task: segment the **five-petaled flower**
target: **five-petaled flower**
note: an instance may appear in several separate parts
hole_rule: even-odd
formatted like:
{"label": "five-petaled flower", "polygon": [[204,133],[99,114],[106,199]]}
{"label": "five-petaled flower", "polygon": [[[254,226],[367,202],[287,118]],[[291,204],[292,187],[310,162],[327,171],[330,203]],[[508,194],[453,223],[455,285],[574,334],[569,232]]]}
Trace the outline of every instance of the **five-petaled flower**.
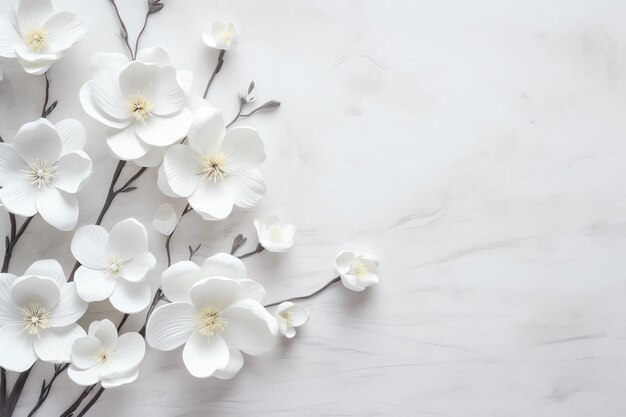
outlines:
{"label": "five-petaled flower", "polygon": [[309,313],[306,308],[301,305],[288,301],[285,301],[278,305],[274,315],[278,323],[278,328],[281,334],[288,338],[293,338],[296,333],[295,328],[304,324],[309,320]]}
{"label": "five-petaled flower", "polygon": [[95,225],[83,226],[76,231],[71,244],[71,251],[74,256],[81,264],[75,275],[75,280],[79,296],[86,302],[102,301],[108,298],[113,306],[118,310],[125,313],[136,313],[146,308],[150,302],[151,296],[150,286],[148,280],[148,272],[153,269],[156,264],[156,259],[148,250],[148,241],[146,228],[136,220],[131,218],[118,223],[112,228],[110,233],[103,227]]}
{"label": "five-petaled flower", "polygon": [[169,351],[184,345],[183,360],[188,370],[193,376],[201,378],[213,376],[224,379],[232,378],[244,364],[241,352],[253,355],[260,354],[274,347],[277,331],[277,322],[261,303],[265,295],[263,286],[246,278],[246,268],[240,260],[228,254],[221,253],[207,259],[201,267],[190,261],[178,262],[163,272],[162,287],[165,297],[173,302],[157,308],[151,316],[147,325],[146,339],[149,345],[158,350]]}
{"label": "five-petaled flower", "polygon": [[30,368],[37,359],[54,363],[69,362],[71,346],[76,338],[84,336],[85,332],[76,322],[85,312],[88,305],[77,296],[75,284],[66,282],[66,278],[60,264],[54,260],[41,260],[32,264],[21,277],[10,274],[0,274],[0,367],[13,371],[22,372]]}
{"label": "five-petaled flower", "polygon": [[347,288],[354,291],[362,291],[366,288],[379,282],[378,271],[378,267],[379,263],[376,257],[369,255],[360,255],[356,256],[352,252],[343,250],[337,256],[335,262],[335,269],[340,276],[343,285]]}
{"label": "five-petaled flower", "polygon": [[156,47],[140,50],[135,61],[129,62],[128,58],[118,53],[98,53],[93,56],[91,64],[92,72],[92,80],[87,82],[80,90],[80,100],[84,110],[92,117],[103,124],[119,131],[107,138],[107,144],[115,156],[122,160],[131,160],[142,166],[157,166],[161,161],[165,149],[186,136],[192,124],[192,112],[190,108],[198,102],[207,104],[197,97],[193,101],[187,96],[191,87],[192,76],[189,71],[177,70],[172,66],[169,54],[164,48]]}
{"label": "five-petaled flower", "polygon": [[163,169],[166,177],[168,189],[161,187],[163,192],[169,196],[171,192],[180,197],[186,197],[192,208],[207,220],[220,220],[226,218],[231,212],[234,205],[244,208],[250,208],[258,202],[266,191],[265,183],[257,166],[265,160],[264,146],[260,136],[256,130],[246,127],[234,128],[226,132],[221,112],[212,108],[206,108],[199,112],[198,119],[188,134],[188,145],[175,145],[168,149],[164,156]]}
{"label": "five-petaled flower", "polygon": [[71,362],[67,375],[77,384],[83,386],[89,386],[100,382],[103,388],[111,388],[130,383],[136,380],[139,374],[138,366],[141,362],[145,354],[145,342],[141,335],[135,332],[131,332],[118,336],[115,325],[109,320],[91,322],[86,336],[76,339],[71,348]]}
{"label": "five-petaled flower", "polygon": [[203,33],[202,37],[204,44],[211,48],[221,50],[232,50],[240,41],[239,33],[233,23],[227,22],[216,21],[211,23],[210,32],[208,33]]}
{"label": "five-petaled flower", "polygon": [[45,73],[55,61],[59,60],[69,48],[82,39],[87,32],[87,19],[67,12],[54,13],[52,5],[50,0],[19,0],[16,6],[15,13],[16,26],[12,24],[7,18],[0,16],[0,57],[16,59],[27,73],[37,75]]}
{"label": "five-petaled flower", "polygon": [[74,228],[78,220],[79,208],[75,194],[82,188],[92,171],[92,162],[88,155],[82,151],[86,136],[84,128],[78,121],[68,119],[53,125],[44,118],[21,126],[12,144],[0,143],[0,187],[0,200],[8,211],[17,215],[30,217],[39,212],[45,221],[58,229],[66,231]]}
{"label": "five-petaled flower", "polygon": [[259,243],[267,250],[271,252],[284,252],[293,246],[293,240],[295,232],[295,226],[292,224],[282,224],[277,216],[269,216],[263,219],[257,219],[253,222],[257,232]]}

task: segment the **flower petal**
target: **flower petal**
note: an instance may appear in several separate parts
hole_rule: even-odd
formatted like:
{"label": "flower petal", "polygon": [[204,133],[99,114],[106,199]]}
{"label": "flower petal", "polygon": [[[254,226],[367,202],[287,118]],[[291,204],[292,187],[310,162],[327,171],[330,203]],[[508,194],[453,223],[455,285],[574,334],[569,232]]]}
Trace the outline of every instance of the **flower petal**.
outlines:
{"label": "flower petal", "polygon": [[49,328],[39,333],[38,337],[34,337],[34,348],[38,357],[45,362],[58,363],[70,362],[72,344],[79,338],[83,337],[87,334],[78,324],[59,328]]}
{"label": "flower petal", "polygon": [[157,183],[159,190],[165,195],[169,197],[175,198],[179,198],[183,196],[177,194],[173,191],[168,183],[167,178],[164,167],[164,164],[161,164],[158,170],[158,174]]}
{"label": "flower petal", "polygon": [[145,353],[145,343],[143,338],[139,333],[133,332],[123,334],[119,337],[114,356],[110,359],[112,359],[111,367],[126,371],[136,367],[140,364],[144,357]]}
{"label": "flower petal", "polygon": [[24,160],[19,155],[15,149],[14,146],[6,143],[0,143],[0,186],[4,187],[20,178],[24,176],[21,170],[27,166]]}
{"label": "flower petal", "polygon": [[56,188],[48,186],[38,190],[36,197],[36,205],[39,212],[44,220],[51,225],[62,231],[68,231],[74,228],[78,220],[79,210],[78,202],[75,195],[67,193]]}
{"label": "flower petal", "polygon": [[164,154],[163,168],[167,178],[167,182],[172,191],[178,195],[187,197],[195,191],[200,179],[201,166],[198,160],[198,156],[189,146],[183,145],[174,145]]}
{"label": "flower petal", "polygon": [[194,377],[201,378],[209,377],[216,371],[227,366],[229,361],[229,351],[228,347],[223,339],[220,335],[214,335],[211,337],[203,336],[198,333],[194,333],[186,343],[183,353],[183,360],[187,369]]}
{"label": "flower petal", "polygon": [[185,95],[177,80],[177,72],[175,68],[169,66],[165,67],[160,67],[156,65],[137,61],[133,61],[119,74],[119,83],[122,95],[126,97],[138,94],[145,96],[152,105],[151,114],[161,116],[168,116],[179,112],[182,108],[185,102]]}
{"label": "flower petal", "polygon": [[207,307],[210,307],[219,310],[224,309],[231,305],[239,299],[241,292],[241,285],[233,279],[220,277],[210,277],[202,280],[193,285],[190,291],[190,297],[194,306],[199,311]]}
{"label": "flower petal", "polygon": [[230,347],[235,348],[252,355],[257,355],[265,352],[272,348],[276,341],[277,325],[276,321],[259,302],[247,299],[240,301],[223,311],[223,316],[228,322],[228,327],[223,331],[222,335]]}
{"label": "flower petal", "polygon": [[225,133],[224,122],[222,113],[218,109],[211,106],[206,106],[198,109],[194,114],[194,120],[188,135],[189,144],[198,154],[203,155],[209,152],[217,152],[220,148],[221,143]]}
{"label": "flower petal", "polygon": [[136,60],[142,62],[155,64],[162,67],[165,66],[171,66],[171,58],[169,53],[163,46],[157,46],[153,47],[144,48],[138,51],[136,58]]}
{"label": "flower petal", "polygon": [[225,367],[218,370],[214,372],[212,376],[217,378],[226,380],[234,377],[239,371],[242,368],[244,361],[243,357],[240,351],[236,349],[229,349],[229,359],[228,363]]}
{"label": "flower petal", "polygon": [[101,321],[100,321],[92,327],[90,326],[89,333],[98,339],[99,339],[102,344],[107,347],[113,349],[117,346],[118,340],[118,333],[115,325],[110,320],[106,319]]}
{"label": "flower petal", "polygon": [[62,146],[61,154],[64,155],[73,151],[79,151],[83,149],[86,141],[86,131],[83,125],[78,120],[70,119],[65,119],[55,124],[54,126],[61,138]]}
{"label": "flower petal", "polygon": [[295,327],[301,326],[307,322],[309,318],[309,313],[307,309],[303,306],[299,304],[295,304],[289,309],[292,314],[292,326]]}
{"label": "flower petal", "polygon": [[359,279],[354,275],[350,274],[346,275],[347,274],[342,274],[341,277],[341,281],[344,286],[345,287],[353,291],[360,292],[364,290],[364,287],[359,283]]}
{"label": "flower petal", "polygon": [[99,374],[100,371],[98,367],[95,366],[85,370],[81,370],[74,365],[70,365],[70,366],[67,370],[68,377],[75,383],[80,386],[89,386],[98,383],[100,379]]}
{"label": "flower petal", "polygon": [[336,257],[335,262],[335,266],[336,272],[340,274],[340,275],[347,274],[350,270],[352,263],[354,260],[354,253],[349,251],[343,250]]}
{"label": "flower petal", "polygon": [[135,164],[141,167],[155,167],[162,163],[164,155],[168,148],[167,146],[165,147],[148,146],[148,152],[144,155],[134,160]]}
{"label": "flower petal", "polygon": [[58,160],[61,154],[62,144],[59,134],[48,120],[44,119],[39,120],[25,124],[21,127],[16,135],[14,143],[15,149],[22,158],[29,163],[39,160],[52,162]]}
{"label": "flower petal", "polygon": [[133,124],[123,130],[111,136],[107,137],[107,143],[110,149],[117,158],[124,160],[132,160],[140,158],[144,156],[149,152],[151,147],[142,141],[137,135]]}
{"label": "flower petal", "polygon": [[95,366],[98,362],[96,355],[97,351],[101,348],[102,344],[100,340],[93,336],[85,336],[77,339],[74,342],[71,349],[71,359],[72,365],[79,369],[83,370]]}
{"label": "flower petal", "polygon": [[29,217],[35,215],[37,212],[36,199],[36,187],[25,178],[22,178],[3,187],[0,191],[0,200],[7,210],[12,213],[22,216]]}
{"label": "flower petal", "polygon": [[62,267],[58,261],[51,259],[46,260],[40,260],[36,261],[27,268],[23,276],[36,275],[53,279],[55,281],[59,288],[61,288],[66,285],[66,279],[65,274]]}
{"label": "flower petal", "polygon": [[119,256],[125,261],[129,260],[137,256],[145,254],[148,250],[148,240],[146,228],[140,222],[133,218],[129,218],[114,225],[110,232],[107,247],[107,253],[111,256]]}
{"label": "flower petal", "polygon": [[53,8],[50,0],[21,0],[17,2],[16,9],[16,14],[17,22],[22,33],[26,33],[31,30],[41,26],[44,23],[53,15]]}
{"label": "flower petal", "polygon": [[240,127],[229,130],[224,137],[221,147],[222,151],[231,155],[231,159],[228,164],[239,167],[255,166],[263,162],[266,158],[263,142],[258,132],[254,129],[247,127]]}
{"label": "flower petal", "polygon": [[45,307],[48,311],[54,308],[58,303],[60,296],[60,290],[58,285],[52,278],[36,276],[23,276],[14,282],[11,289],[11,296],[16,305],[20,307],[26,307],[33,303],[38,303]]}
{"label": "flower petal", "polygon": [[96,101],[94,91],[94,81],[89,81],[84,84],[80,90],[79,95],[80,101],[84,111],[90,116],[99,122],[107,126],[118,129],[123,129],[130,125],[131,121],[130,117],[122,119],[117,119],[101,108]]}
{"label": "flower petal", "polygon": [[226,218],[232,212],[233,204],[233,194],[230,187],[223,180],[215,182],[208,179],[204,179],[199,182],[197,188],[188,198],[189,203],[201,216],[207,220],[220,220]]}
{"label": "flower petal", "polygon": [[146,333],[146,340],[152,348],[163,351],[170,351],[184,344],[196,329],[198,325],[198,321],[197,312],[191,304],[174,302],[174,303],[164,305],[157,308],[150,317],[147,324]]}
{"label": "flower petal", "polygon": [[145,282],[132,282],[125,280],[119,280],[112,294],[109,298],[111,303],[118,311],[129,314],[134,314],[147,308],[151,301],[151,294],[149,285]]}
{"label": "flower petal", "polygon": [[162,116],[155,115],[150,117],[144,122],[136,122],[135,127],[137,135],[146,143],[151,145],[160,147],[170,145],[184,138],[188,133],[192,123],[192,117],[191,113],[187,108],[183,108],[181,111],[172,115]]}
{"label": "flower petal", "polygon": [[127,96],[123,94],[119,83],[120,73],[119,68],[106,67],[94,74],[91,88],[92,98],[95,104],[108,118],[120,124],[125,123],[124,127],[132,122],[132,115]]}
{"label": "flower petal", "polygon": [[134,382],[138,378],[139,374],[138,368],[135,368],[123,373],[117,374],[115,376],[102,378],[101,383],[102,387],[106,389],[114,388],[123,385]]}
{"label": "flower petal", "polygon": [[264,301],[266,296],[266,292],[264,288],[261,284],[256,281],[249,279],[239,279],[238,281],[242,288],[242,295],[240,299],[248,298],[256,301],[260,303]]}
{"label": "flower petal", "polygon": [[162,275],[161,287],[166,297],[173,302],[191,302],[189,294],[192,286],[205,277],[199,275],[200,267],[191,261],[181,261],[172,265],[165,270]]}
{"label": "flower petal", "polygon": [[110,277],[105,271],[92,269],[81,265],[76,272],[74,277],[76,285],[77,292],[82,300],[89,302],[101,301],[110,297],[114,290],[117,282],[114,278]]}
{"label": "flower petal", "polygon": [[11,288],[13,284],[18,278],[18,277],[12,274],[4,273],[0,273],[0,327],[10,323],[14,323],[22,320],[18,306],[16,306],[11,297]]}
{"label": "flower petal", "polygon": [[61,287],[61,292],[59,301],[52,311],[50,313],[49,325],[52,327],[60,327],[67,326],[74,323],[84,315],[89,305],[81,299],[77,293],[76,284],[72,282],[70,282]]}
{"label": "flower petal", "polygon": [[166,236],[170,235],[175,229],[178,222],[178,217],[176,212],[172,206],[168,203],[163,203],[157,208],[152,224],[155,230],[162,234]]}
{"label": "flower petal", "polygon": [[23,372],[29,369],[35,362],[37,358],[33,345],[34,338],[24,331],[24,324],[8,324],[0,328],[0,352],[3,352],[0,356],[0,367],[10,371],[19,372]]}
{"label": "flower petal", "polygon": [[202,273],[204,277],[210,277],[217,276],[231,278],[237,280],[246,278],[247,274],[246,267],[240,259],[232,255],[225,253],[219,253],[206,259],[201,266]]}
{"label": "flower petal", "polygon": [[121,277],[129,281],[134,282],[143,281],[146,277],[148,272],[154,268],[156,264],[156,259],[152,253],[147,252],[133,258],[125,263],[123,268],[120,273]]}
{"label": "flower petal", "polygon": [[58,168],[54,182],[54,186],[68,193],[77,193],[84,185],[92,172],[92,162],[88,155],[82,151],[74,151],[61,156],[58,162]]}
{"label": "flower petal", "polygon": [[88,225],[78,228],[74,234],[71,244],[71,251],[74,257],[83,265],[90,268],[102,270],[108,268],[109,264],[106,248],[108,243],[109,233],[104,227],[96,225]]}
{"label": "flower petal", "polygon": [[48,45],[46,49],[48,52],[55,53],[63,52],[68,49],[77,42],[84,38],[88,30],[88,22],[86,18],[67,12],[61,12],[52,16],[44,25],[48,38]]}
{"label": "flower petal", "polygon": [[249,208],[255,206],[262,198],[266,191],[266,186],[261,174],[257,168],[253,167],[246,167],[248,168],[239,169],[226,177],[228,184],[232,191],[234,204],[243,208]]}
{"label": "flower petal", "polygon": [[20,42],[20,38],[15,28],[11,22],[3,16],[0,16],[0,57],[9,58],[16,58],[15,45]]}

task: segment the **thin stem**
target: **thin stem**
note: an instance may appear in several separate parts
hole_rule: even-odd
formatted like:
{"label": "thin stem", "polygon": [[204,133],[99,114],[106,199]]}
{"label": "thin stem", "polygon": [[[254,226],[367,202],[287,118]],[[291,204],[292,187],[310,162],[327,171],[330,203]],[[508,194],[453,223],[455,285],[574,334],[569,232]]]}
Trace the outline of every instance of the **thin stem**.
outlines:
{"label": "thin stem", "polygon": [[4,368],[0,368],[0,411],[2,411],[2,409],[6,403],[7,389],[7,384],[6,371]]}
{"label": "thin stem", "polygon": [[83,390],[83,391],[77,399],[62,413],[60,417],[68,417],[72,416],[75,411],[76,411],[82,402],[91,392],[96,386],[97,385],[91,385]]}
{"label": "thin stem", "polygon": [[129,42],[129,37],[127,28],[121,16],[115,0],[110,0],[115,10],[115,12],[121,27],[121,36],[124,41],[130,55],[131,59],[134,59],[134,54]]}
{"label": "thin stem", "polygon": [[342,279],[339,277],[335,277],[327,283],[322,287],[314,292],[310,294],[303,296],[294,297],[283,300],[265,305],[266,308],[278,305],[286,301],[295,301],[308,299],[313,297],[321,293],[335,283],[340,281]]}
{"label": "thin stem", "polygon": [[10,417],[13,413],[17,404],[19,398],[22,392],[29,375],[32,369],[32,367],[26,371],[22,372],[17,379],[10,393],[7,402],[3,405],[5,406],[3,410],[4,415]]}
{"label": "thin stem", "polygon": [[148,19],[150,15],[150,14],[149,10],[146,14],[143,26],[137,37],[135,45],[135,49],[133,57],[135,60],[137,56],[139,43],[142,36],[147,26]]}
{"label": "thin stem", "polygon": [[211,85],[212,84],[215,77],[220,71],[223,65],[224,61],[225,50],[220,50],[219,56],[218,57],[218,61],[214,70],[209,80],[204,93],[202,97],[206,99],[207,96]]}
{"label": "thin stem", "polygon": [[247,102],[245,99],[241,98],[240,101],[240,105],[237,113],[231,122],[228,123],[225,128],[227,128],[231,126],[233,124],[242,116],[242,112],[244,107]]}
{"label": "thin stem", "polygon": [[62,366],[60,365],[55,365],[55,371],[53,376],[47,384],[44,382],[42,385],[41,391],[37,402],[28,415],[28,417],[33,417],[46,400],[51,390],[52,386],[59,375],[65,371],[69,367],[69,363]]}
{"label": "thin stem", "polygon": [[41,117],[44,118],[47,116],[49,97],[50,81],[48,77],[48,72],[44,72],[45,82],[45,97],[44,102],[41,113]]}
{"label": "thin stem", "polygon": [[102,386],[95,395],[89,402],[85,407],[77,416],[78,417],[83,417],[89,410],[98,400],[105,390]]}
{"label": "thin stem", "polygon": [[124,314],[121,321],[117,327],[117,330],[119,334],[119,332],[129,317],[129,314]]}
{"label": "thin stem", "polygon": [[265,249],[264,248],[260,243],[258,243],[256,249],[248,253],[243,254],[237,257],[240,259],[244,259],[245,258],[261,252]]}
{"label": "thin stem", "polygon": [[8,272],[11,258],[16,244],[24,233],[34,216],[27,218],[22,225],[19,230],[15,233],[14,231],[15,227],[14,222],[16,221],[14,215],[10,213],[11,219],[11,231],[12,237],[9,241],[7,246],[5,250],[3,265],[1,270],[2,274]]}

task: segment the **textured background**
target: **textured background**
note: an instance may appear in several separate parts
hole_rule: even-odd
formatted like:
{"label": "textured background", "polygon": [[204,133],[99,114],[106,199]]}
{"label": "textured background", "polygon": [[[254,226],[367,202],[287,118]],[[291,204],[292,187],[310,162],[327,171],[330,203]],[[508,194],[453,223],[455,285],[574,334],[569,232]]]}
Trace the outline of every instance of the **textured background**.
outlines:
{"label": "textured background", "polygon": [[[173,242],[176,259],[183,259],[188,244],[204,243],[203,257],[227,249],[236,233],[253,236],[252,220],[260,214],[275,213],[299,226],[296,246],[286,256],[264,253],[248,259],[249,275],[267,285],[270,301],[308,292],[333,276],[333,257],[343,247],[380,255],[382,283],[364,294],[351,293],[339,286],[306,303],[313,317],[296,338],[263,357],[248,359],[242,372],[232,381],[195,380],[182,367],[181,352],[148,352],[138,382],[106,393],[90,415],[105,416],[422,416],[623,416],[626,411],[626,314],[624,270],[626,265],[626,164],[625,3],[621,1],[423,1],[165,0],[166,8],[152,19],[142,46],[163,45],[171,51],[176,65],[195,72],[194,90],[201,94],[218,54],[204,47],[199,36],[214,18],[235,21],[245,40],[228,56],[209,98],[230,119],[237,109],[237,93],[256,80],[259,100],[280,99],[284,106],[276,113],[257,115],[243,122],[261,131],[269,158],[262,168],[270,188],[266,197],[256,210],[237,210],[227,221],[209,224],[190,214]],[[51,69],[52,97],[61,101],[50,119],[79,118],[89,130],[88,150],[95,162],[94,178],[81,196],[81,224],[94,222],[115,164],[103,143],[107,130],[88,118],[79,107],[78,89],[89,78],[88,61],[94,51],[123,51],[111,5],[105,0],[55,0],[56,7],[91,17],[92,27],[87,38]],[[0,87],[0,134],[10,141],[18,127],[39,114],[44,80],[11,71]],[[37,257],[55,257],[70,271],[69,234],[54,231],[37,218],[20,244],[11,271],[19,273]],[[139,180],[140,191],[120,196],[103,222],[106,227],[130,215],[149,223],[157,205],[167,200],[155,188],[155,171]],[[71,402],[81,389],[62,377],[40,416],[55,416]],[[38,364],[16,415],[25,415],[51,365]],[[118,0],[133,38],[141,23],[144,1]],[[152,232],[151,244],[163,267],[163,238]],[[111,309],[104,303],[93,307],[87,321]],[[11,1],[2,0],[0,11],[9,10]],[[140,327],[136,319],[126,329]]]}

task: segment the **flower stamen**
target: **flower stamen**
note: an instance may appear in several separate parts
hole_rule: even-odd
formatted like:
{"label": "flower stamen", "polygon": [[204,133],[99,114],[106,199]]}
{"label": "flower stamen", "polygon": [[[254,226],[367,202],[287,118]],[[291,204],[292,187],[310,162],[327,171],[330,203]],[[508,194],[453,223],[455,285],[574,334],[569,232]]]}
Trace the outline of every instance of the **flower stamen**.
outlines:
{"label": "flower stamen", "polygon": [[293,326],[294,320],[292,311],[287,310],[282,312],[281,315],[284,319],[287,325],[289,326]]}
{"label": "flower stamen", "polygon": [[227,174],[225,166],[230,158],[227,154],[221,153],[211,153],[205,155],[200,162],[202,167],[202,171],[201,175],[215,182],[216,182],[225,178]]}
{"label": "flower stamen", "polygon": [[223,317],[221,311],[215,308],[207,307],[200,312],[200,323],[197,331],[200,335],[207,336],[212,336],[221,333],[228,325],[228,320]]}
{"label": "flower stamen", "polygon": [[30,164],[28,168],[21,171],[27,175],[29,180],[32,185],[37,185],[38,188],[49,185],[55,177],[58,169],[58,166],[56,162],[51,162],[37,159]]}
{"label": "flower stamen", "polygon": [[363,278],[368,272],[367,268],[364,263],[358,260],[355,260],[353,265],[353,269],[354,273],[357,278]]}
{"label": "flower stamen", "polygon": [[151,111],[153,107],[151,103],[144,95],[140,94],[136,94],[128,97],[128,103],[131,113],[132,118],[140,122],[145,123],[146,120],[152,116]]}
{"label": "flower stamen", "polygon": [[35,335],[39,334],[40,330],[46,329],[48,328],[49,314],[48,310],[42,305],[36,302],[32,302],[26,307],[21,308],[22,317],[25,323],[25,330],[31,335]]}
{"label": "flower stamen", "polygon": [[42,51],[46,47],[48,42],[47,39],[47,34],[45,30],[41,28],[37,28],[27,33],[25,37],[25,43],[33,52],[38,53]]}
{"label": "flower stamen", "polygon": [[114,257],[109,261],[109,265],[107,269],[109,275],[115,278],[119,276],[121,272],[124,268],[124,264],[122,259],[119,257]]}
{"label": "flower stamen", "polygon": [[229,48],[230,48],[235,34],[234,32],[229,30],[225,29],[219,35],[220,38],[223,43]]}

